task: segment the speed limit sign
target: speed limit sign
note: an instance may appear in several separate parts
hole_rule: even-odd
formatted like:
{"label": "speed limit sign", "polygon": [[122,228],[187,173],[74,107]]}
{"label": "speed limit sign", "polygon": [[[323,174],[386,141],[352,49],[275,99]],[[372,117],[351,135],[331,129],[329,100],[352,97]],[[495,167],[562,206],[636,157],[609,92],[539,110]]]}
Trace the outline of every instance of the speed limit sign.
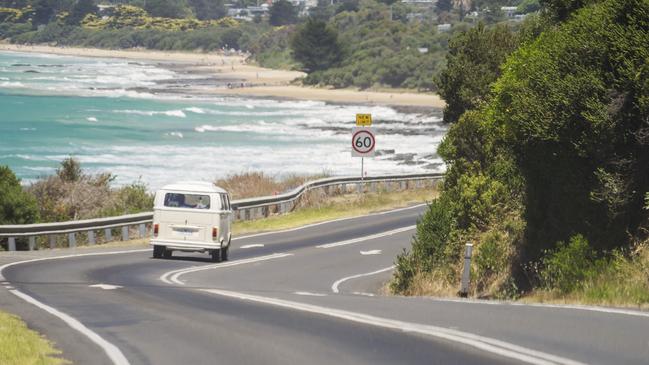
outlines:
{"label": "speed limit sign", "polygon": [[352,132],[352,157],[370,157],[374,156],[375,148],[376,143],[374,134],[370,128],[354,128]]}

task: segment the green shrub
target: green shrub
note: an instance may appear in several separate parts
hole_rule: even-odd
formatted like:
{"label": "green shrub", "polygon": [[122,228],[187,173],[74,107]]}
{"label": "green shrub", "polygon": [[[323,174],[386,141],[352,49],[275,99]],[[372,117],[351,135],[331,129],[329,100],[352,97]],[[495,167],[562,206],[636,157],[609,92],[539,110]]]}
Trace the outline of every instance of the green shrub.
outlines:
{"label": "green shrub", "polygon": [[8,166],[0,166],[0,225],[5,224],[26,224],[38,222],[39,214],[36,200],[33,195],[23,191],[19,180]]}
{"label": "green shrub", "polygon": [[591,248],[587,239],[583,235],[579,234],[570,238],[569,243],[558,242],[555,250],[548,252],[542,260],[542,269],[540,273],[541,282],[546,289],[553,290],[557,290],[562,293],[568,293],[582,287],[585,280],[594,276],[604,262],[597,259],[595,250]]}

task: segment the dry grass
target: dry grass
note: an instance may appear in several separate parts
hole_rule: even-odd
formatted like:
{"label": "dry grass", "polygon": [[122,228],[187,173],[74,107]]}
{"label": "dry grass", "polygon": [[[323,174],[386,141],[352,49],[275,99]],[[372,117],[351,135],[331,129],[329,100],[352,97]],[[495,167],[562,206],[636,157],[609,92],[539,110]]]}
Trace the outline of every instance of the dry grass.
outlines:
{"label": "dry grass", "polygon": [[280,194],[291,190],[299,186],[308,181],[327,177],[330,175],[326,173],[315,175],[291,175],[281,178],[268,175],[262,172],[246,172],[227,176],[226,178],[218,179],[214,182],[217,186],[221,187],[228,191],[233,199],[240,199]]}
{"label": "dry grass", "polygon": [[433,188],[410,190],[392,193],[382,192],[360,194],[348,194],[327,198],[320,197],[321,192],[315,191],[308,194],[297,210],[288,214],[271,216],[267,218],[249,221],[239,221],[234,223],[233,231],[235,235],[293,228],[314,223],[335,219],[359,216],[379,211],[393,209],[430,201],[438,196],[437,190]]}
{"label": "dry grass", "polygon": [[16,316],[6,313],[0,311],[0,364],[6,365],[41,364],[45,365],[56,364],[69,364],[70,362],[59,357],[62,351],[55,349],[49,341],[34,331],[28,328],[25,323]]}

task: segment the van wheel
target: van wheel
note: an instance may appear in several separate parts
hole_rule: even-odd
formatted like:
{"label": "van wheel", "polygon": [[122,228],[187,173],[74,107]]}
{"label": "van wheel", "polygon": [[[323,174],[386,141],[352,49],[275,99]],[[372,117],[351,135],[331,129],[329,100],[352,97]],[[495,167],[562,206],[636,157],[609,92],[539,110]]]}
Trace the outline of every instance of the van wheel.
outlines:
{"label": "van wheel", "polygon": [[163,246],[155,245],[153,248],[153,258],[162,258],[165,250],[165,247]]}
{"label": "van wheel", "polygon": [[222,250],[218,249],[211,251],[211,258],[213,262],[221,262],[222,257],[221,254]]}
{"label": "van wheel", "polygon": [[163,257],[166,259],[168,259],[172,257],[172,255],[173,251],[165,248],[164,249]]}
{"label": "van wheel", "polygon": [[230,246],[228,246],[226,247],[221,249],[222,254],[221,257],[222,261],[228,261],[229,257],[229,250]]}

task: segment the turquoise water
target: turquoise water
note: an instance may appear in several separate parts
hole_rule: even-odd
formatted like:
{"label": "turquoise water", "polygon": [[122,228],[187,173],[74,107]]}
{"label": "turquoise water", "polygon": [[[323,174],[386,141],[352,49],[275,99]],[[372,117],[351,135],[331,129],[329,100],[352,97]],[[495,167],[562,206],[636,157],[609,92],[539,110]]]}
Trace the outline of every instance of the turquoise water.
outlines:
{"label": "turquoise water", "polygon": [[75,156],[92,172],[111,172],[117,176],[116,184],[124,184],[140,179],[154,189],[174,181],[192,179],[209,181],[230,173],[259,170],[276,175],[291,173],[318,173],[324,171],[338,175],[358,173],[360,161],[350,156],[350,133],[356,112],[370,112],[374,116],[377,132],[377,146],[382,155],[367,161],[368,174],[427,171],[443,168],[434,152],[445,130],[437,117],[403,113],[387,107],[339,106],[316,102],[283,102],[267,100],[217,97],[189,97],[173,93],[174,80],[188,77],[151,64],[115,60],[7,53],[0,53],[0,164],[9,165],[25,183],[54,172],[59,162],[69,156]]}

